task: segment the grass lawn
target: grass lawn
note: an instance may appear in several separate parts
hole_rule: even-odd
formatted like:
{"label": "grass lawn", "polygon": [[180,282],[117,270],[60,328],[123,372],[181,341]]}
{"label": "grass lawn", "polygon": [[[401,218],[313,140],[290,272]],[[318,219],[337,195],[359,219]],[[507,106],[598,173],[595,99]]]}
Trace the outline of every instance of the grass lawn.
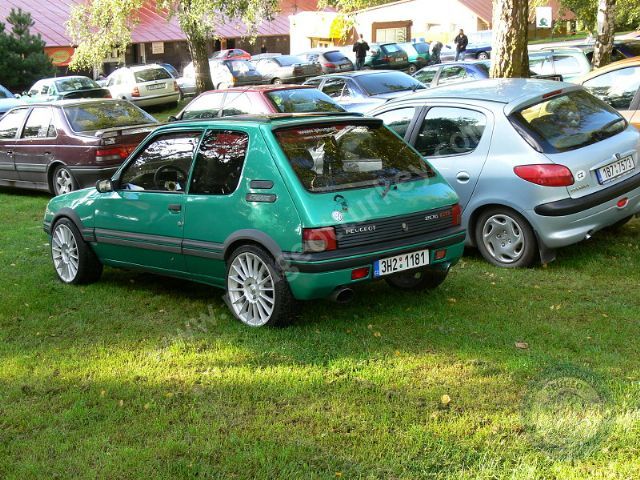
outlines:
{"label": "grass lawn", "polygon": [[153,116],[160,122],[165,123],[168,121],[168,116],[175,115],[181,111],[194,97],[190,96],[178,102],[177,107],[169,106],[147,107],[144,109]]}
{"label": "grass lawn", "polygon": [[[616,233],[600,233],[590,241],[559,251],[558,260],[546,268],[512,271],[493,268],[470,252],[441,288],[429,294],[405,294],[390,290],[383,282],[363,286],[352,303],[342,307],[323,301],[306,304],[299,322],[289,328],[252,330],[231,319],[217,290],[186,282],[107,268],[100,283],[81,287],[65,286],[55,279],[41,222],[47,196],[41,194],[0,189],[0,221],[3,225],[0,250],[0,470],[1,479],[101,478],[114,479],[232,478],[531,479],[640,479],[640,281],[639,220],[635,220]],[[560,365],[567,369],[559,384],[548,370]]]}

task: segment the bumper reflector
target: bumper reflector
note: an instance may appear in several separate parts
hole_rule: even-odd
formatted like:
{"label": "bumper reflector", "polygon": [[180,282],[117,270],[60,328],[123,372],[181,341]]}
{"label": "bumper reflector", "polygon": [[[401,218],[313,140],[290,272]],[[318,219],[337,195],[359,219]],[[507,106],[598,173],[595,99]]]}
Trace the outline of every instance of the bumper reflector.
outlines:
{"label": "bumper reflector", "polygon": [[434,256],[435,260],[440,260],[446,257],[446,249],[442,249],[436,251]]}
{"label": "bumper reflector", "polygon": [[618,200],[617,204],[616,204],[619,209],[625,208],[628,204],[629,201],[627,197],[621,198],[623,199]]}
{"label": "bumper reflector", "polygon": [[365,278],[369,276],[370,268],[368,267],[363,267],[352,270],[351,274],[351,278],[352,280],[356,280]]}

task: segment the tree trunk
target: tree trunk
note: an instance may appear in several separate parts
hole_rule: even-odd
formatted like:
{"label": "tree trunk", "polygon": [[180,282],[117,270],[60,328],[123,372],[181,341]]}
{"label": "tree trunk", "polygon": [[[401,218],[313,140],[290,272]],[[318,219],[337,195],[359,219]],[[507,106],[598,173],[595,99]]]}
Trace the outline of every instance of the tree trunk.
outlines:
{"label": "tree trunk", "polygon": [[492,51],[492,58],[491,77],[496,78],[529,77],[528,41],[529,0],[493,0],[493,19],[494,47]]}
{"label": "tree trunk", "polygon": [[610,63],[613,46],[615,30],[615,16],[616,0],[598,0],[597,25],[597,34],[592,61],[594,68],[598,68]]}
{"label": "tree trunk", "polygon": [[207,45],[206,38],[202,37],[201,35],[185,32],[187,39],[188,46],[193,62],[197,93],[201,93],[214,88],[212,81],[208,58]]}

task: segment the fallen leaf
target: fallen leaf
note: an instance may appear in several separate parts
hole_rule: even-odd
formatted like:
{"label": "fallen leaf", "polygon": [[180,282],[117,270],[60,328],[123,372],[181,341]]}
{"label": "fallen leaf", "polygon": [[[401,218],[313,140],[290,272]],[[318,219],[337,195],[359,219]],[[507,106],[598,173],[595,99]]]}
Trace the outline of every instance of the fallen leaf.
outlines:
{"label": "fallen leaf", "polygon": [[372,334],[376,337],[381,337],[381,333],[377,331]]}
{"label": "fallen leaf", "polygon": [[519,349],[528,349],[529,347],[528,343],[527,342],[523,342],[519,341],[517,342],[515,342],[515,347]]}
{"label": "fallen leaf", "polygon": [[124,405],[124,401],[121,399],[120,401],[119,399],[118,405],[121,407],[125,406]]}
{"label": "fallen leaf", "polygon": [[448,407],[451,401],[451,399],[449,395],[445,394],[444,393],[441,397],[440,401],[441,407],[446,408]]}

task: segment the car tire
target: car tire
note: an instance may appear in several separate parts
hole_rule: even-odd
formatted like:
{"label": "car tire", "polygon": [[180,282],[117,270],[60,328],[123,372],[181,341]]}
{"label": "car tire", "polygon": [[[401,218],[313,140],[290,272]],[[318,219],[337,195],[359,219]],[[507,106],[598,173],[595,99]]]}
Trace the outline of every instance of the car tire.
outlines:
{"label": "car tire", "polygon": [[538,253],[536,237],[528,221],[520,214],[506,207],[497,207],[488,209],[481,213],[474,226],[474,235],[477,248],[486,260],[496,266],[508,268],[530,267],[535,261]]}
{"label": "car tire", "polygon": [[272,79],[271,83],[275,85],[282,85],[282,79],[278,78],[273,78],[275,79]]}
{"label": "car tire", "polygon": [[385,279],[388,285],[399,290],[412,291],[431,290],[436,288],[445,281],[449,271],[449,268],[442,268],[428,267],[422,269],[403,272],[392,275]]}
{"label": "car tire", "polygon": [[479,52],[476,58],[479,60],[486,60],[490,58],[490,56],[488,52]]}
{"label": "car tire", "polygon": [[632,220],[633,216],[634,215],[629,215],[631,216],[626,217],[611,225],[607,227],[606,226],[606,230],[612,231],[616,231],[619,230]]}
{"label": "car tire", "polygon": [[51,193],[56,196],[74,191],[79,187],[73,175],[67,167],[62,165],[59,165],[54,168],[51,179]]}
{"label": "car tire", "polygon": [[411,63],[408,68],[408,72],[411,76],[412,75],[418,70],[418,68],[415,64]]}
{"label": "car tire", "polygon": [[62,218],[54,224],[51,233],[51,256],[57,276],[63,282],[69,284],[85,284],[97,281],[102,274],[103,266],[91,248],[84,240],[75,224],[67,218]]}
{"label": "car tire", "polygon": [[269,253],[260,247],[253,245],[245,245],[236,249],[230,256],[227,263],[226,280],[227,291],[226,296],[227,303],[234,316],[244,324],[252,327],[275,326],[284,326],[292,322],[297,315],[298,305],[290,290],[289,285],[282,270],[276,263]]}

